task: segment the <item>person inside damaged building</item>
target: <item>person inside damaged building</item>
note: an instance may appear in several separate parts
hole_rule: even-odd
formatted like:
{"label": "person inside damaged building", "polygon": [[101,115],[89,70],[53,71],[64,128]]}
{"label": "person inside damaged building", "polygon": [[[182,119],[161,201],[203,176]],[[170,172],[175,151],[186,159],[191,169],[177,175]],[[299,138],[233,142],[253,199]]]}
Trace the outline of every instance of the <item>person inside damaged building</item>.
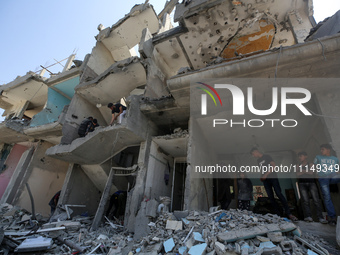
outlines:
{"label": "person inside damaged building", "polygon": [[322,206],[318,191],[318,188],[316,182],[316,176],[314,172],[310,171],[312,167],[312,163],[308,162],[308,154],[304,151],[298,152],[298,159],[299,163],[297,165],[297,174],[299,190],[301,195],[303,209],[304,211],[304,221],[313,222],[310,204],[310,194],[312,198],[316,209],[316,213],[320,223],[327,223],[322,214]]}
{"label": "person inside damaged building", "polygon": [[90,132],[92,132],[96,129],[95,128],[99,126],[97,119],[94,119],[88,124],[85,135],[86,135]]}
{"label": "person inside damaged building", "polygon": [[[106,212],[106,216],[110,218],[111,218],[115,217],[119,219],[119,217],[124,215],[126,203],[127,195],[127,191],[117,190],[110,198],[109,206]],[[110,214],[113,206],[114,208],[114,209],[112,213]]]}
{"label": "person inside damaged building", "polygon": [[89,126],[91,122],[92,124],[93,119],[94,118],[90,116],[90,117],[87,118],[82,121],[78,129],[78,135],[81,137],[85,137],[85,136],[87,133],[88,126]]}
{"label": "person inside damaged building", "polygon": [[232,200],[233,196],[230,190],[232,186],[232,179],[228,178],[219,178],[218,181],[218,202],[220,202],[221,209],[226,210],[227,210]]}
{"label": "person inside damaged building", "polygon": [[51,199],[49,203],[49,205],[51,208],[51,217],[53,214],[56,209],[60,196],[61,192],[61,190],[57,192]]}
{"label": "person inside damaged building", "polygon": [[110,124],[108,125],[112,125],[114,122],[114,121],[118,119],[118,124],[121,124],[123,116],[124,118],[126,111],[127,107],[119,103],[116,104],[110,103],[106,106],[110,109],[111,109],[112,114],[112,118]]}
{"label": "person inside damaged building", "polygon": [[246,177],[245,173],[240,172],[239,177],[237,180],[238,194],[238,209],[243,210],[250,210],[250,202],[253,198],[253,185],[250,179]]}
{"label": "person inside damaged building", "polygon": [[321,155],[317,155],[314,160],[314,164],[311,170],[317,172],[318,176],[318,179],[321,190],[323,196],[324,204],[326,208],[328,217],[328,224],[335,226],[336,224],[336,214],[335,209],[333,203],[331,199],[330,188],[330,184],[335,184],[340,182],[339,167],[339,159],[336,157],[331,155],[332,153],[332,148],[330,144],[321,144],[320,149]]}
{"label": "person inside damaged building", "polygon": [[280,184],[276,173],[271,170],[275,167],[275,163],[271,156],[267,154],[264,154],[256,148],[252,148],[250,152],[253,157],[257,158],[257,161],[260,168],[264,172],[263,169],[269,169],[265,173],[263,173],[260,179],[263,183],[265,189],[267,193],[269,199],[276,214],[280,216],[279,206],[274,197],[274,192],[281,202],[283,206],[285,212],[289,219],[293,221],[299,221],[291,212],[286,199],[282,194]]}

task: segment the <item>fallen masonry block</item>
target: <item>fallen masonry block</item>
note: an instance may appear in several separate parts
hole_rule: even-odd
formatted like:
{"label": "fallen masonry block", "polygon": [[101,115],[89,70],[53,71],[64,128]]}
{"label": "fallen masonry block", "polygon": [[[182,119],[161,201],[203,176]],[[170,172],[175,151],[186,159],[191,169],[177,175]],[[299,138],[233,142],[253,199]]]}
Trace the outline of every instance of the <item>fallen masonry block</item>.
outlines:
{"label": "fallen masonry block", "polygon": [[146,216],[149,217],[155,218],[157,216],[158,202],[154,199],[150,199],[152,200],[147,201],[146,212]]}
{"label": "fallen masonry block", "polygon": [[215,242],[215,250],[218,255],[224,254],[225,252],[225,245],[219,242]]}
{"label": "fallen masonry block", "polygon": [[282,255],[282,249],[278,246],[276,246],[272,248],[264,248],[257,252],[256,255]]}
{"label": "fallen masonry block", "polygon": [[291,240],[289,241],[282,241],[280,244],[281,247],[284,252],[293,250],[297,248],[297,246],[295,242]]}
{"label": "fallen masonry block", "polygon": [[219,233],[217,236],[218,240],[222,242],[226,241],[229,242],[233,242],[242,239],[248,239],[253,238],[257,236],[264,235],[270,232],[280,231],[281,232],[287,232],[292,231],[296,229],[296,227],[293,223],[287,222],[286,223],[280,224],[270,224],[248,228],[244,229],[234,230],[227,232]]}
{"label": "fallen masonry block", "polygon": [[182,230],[183,225],[182,221],[177,221],[167,220],[166,227],[166,229],[177,230]]}
{"label": "fallen masonry block", "polygon": [[271,233],[267,233],[267,237],[273,242],[278,243],[282,242],[284,239],[284,237],[283,237],[281,232],[269,232]]}
{"label": "fallen masonry block", "polygon": [[53,243],[52,239],[50,238],[45,238],[41,236],[34,238],[28,238],[23,241],[17,248],[16,246],[15,252],[27,252],[40,251],[50,249]]}
{"label": "fallen masonry block", "polygon": [[196,245],[191,247],[188,253],[188,254],[193,255],[201,255],[205,254],[206,248],[207,248],[207,244],[205,243],[201,243],[203,244]]}
{"label": "fallen masonry block", "polygon": [[76,231],[80,229],[81,225],[81,223],[80,222],[72,221],[60,221],[55,223],[56,227],[65,227],[66,230],[72,230]]}
{"label": "fallen masonry block", "polygon": [[169,239],[163,243],[164,249],[166,253],[171,252],[175,246],[175,244],[173,238],[171,238]]}
{"label": "fallen masonry block", "polygon": [[173,213],[176,218],[178,219],[176,220],[180,220],[187,217],[189,215],[189,211],[185,210],[187,211],[174,211]]}

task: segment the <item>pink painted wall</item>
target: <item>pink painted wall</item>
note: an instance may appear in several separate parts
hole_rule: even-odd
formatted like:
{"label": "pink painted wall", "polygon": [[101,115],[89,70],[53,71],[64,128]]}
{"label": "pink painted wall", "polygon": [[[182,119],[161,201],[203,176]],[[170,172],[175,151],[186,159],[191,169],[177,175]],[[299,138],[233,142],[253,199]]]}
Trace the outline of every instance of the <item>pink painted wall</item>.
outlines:
{"label": "pink painted wall", "polygon": [[3,195],[13,174],[18,163],[22,155],[28,148],[26,146],[15,144],[17,145],[14,145],[11,151],[6,160],[5,165],[7,166],[5,171],[0,174],[0,200]]}

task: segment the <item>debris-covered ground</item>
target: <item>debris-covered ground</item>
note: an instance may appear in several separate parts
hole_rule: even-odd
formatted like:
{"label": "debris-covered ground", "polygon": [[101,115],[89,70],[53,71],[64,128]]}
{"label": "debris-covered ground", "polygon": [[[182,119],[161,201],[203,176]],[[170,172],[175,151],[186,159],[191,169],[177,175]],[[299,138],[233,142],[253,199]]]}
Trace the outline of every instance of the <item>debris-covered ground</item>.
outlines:
{"label": "debris-covered ground", "polygon": [[[190,211],[177,211],[173,213],[164,213],[155,218],[150,220],[149,227],[150,231],[148,235],[139,240],[134,240],[133,234],[125,232],[123,227],[107,219],[97,231],[91,231],[92,217],[76,216],[69,220],[48,223],[46,218],[36,215],[36,220],[32,220],[32,216],[26,210],[3,203],[0,207],[0,254],[92,254],[149,254],[153,255],[164,254],[189,254],[194,255],[207,254],[211,255],[232,254],[239,254],[243,255],[252,254],[261,255],[282,254],[320,254],[324,255],[331,254],[326,250],[331,247],[327,242],[318,237],[302,233],[296,225],[288,220],[272,214],[260,215],[248,211],[230,210],[220,210],[208,212]],[[336,247],[332,247],[333,252]]]}

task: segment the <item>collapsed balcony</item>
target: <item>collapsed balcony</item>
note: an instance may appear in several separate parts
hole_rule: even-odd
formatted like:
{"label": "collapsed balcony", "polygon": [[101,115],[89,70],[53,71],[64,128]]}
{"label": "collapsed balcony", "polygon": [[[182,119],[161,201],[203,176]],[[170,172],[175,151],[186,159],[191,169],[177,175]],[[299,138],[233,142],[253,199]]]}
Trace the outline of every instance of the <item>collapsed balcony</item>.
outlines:
{"label": "collapsed balcony", "polygon": [[147,135],[150,130],[155,129],[153,123],[149,122],[145,116],[139,110],[139,96],[131,96],[129,99],[127,112],[120,125],[101,127],[96,128],[95,131],[82,138],[78,138],[72,141],[72,143],[64,145],[62,144],[52,147],[46,151],[46,155],[65,161],[71,162],[83,165],[101,164],[110,159],[118,153],[128,147],[133,146],[140,145],[141,142],[146,140]]}
{"label": "collapsed balcony", "polygon": [[114,64],[103,73],[93,80],[83,83],[79,84],[75,89],[76,93],[80,95],[92,104],[94,105],[101,104],[107,104],[110,102],[114,102],[118,101],[122,98],[127,96],[135,89],[146,84],[146,72],[144,67],[138,57],[133,57],[123,60]]}

